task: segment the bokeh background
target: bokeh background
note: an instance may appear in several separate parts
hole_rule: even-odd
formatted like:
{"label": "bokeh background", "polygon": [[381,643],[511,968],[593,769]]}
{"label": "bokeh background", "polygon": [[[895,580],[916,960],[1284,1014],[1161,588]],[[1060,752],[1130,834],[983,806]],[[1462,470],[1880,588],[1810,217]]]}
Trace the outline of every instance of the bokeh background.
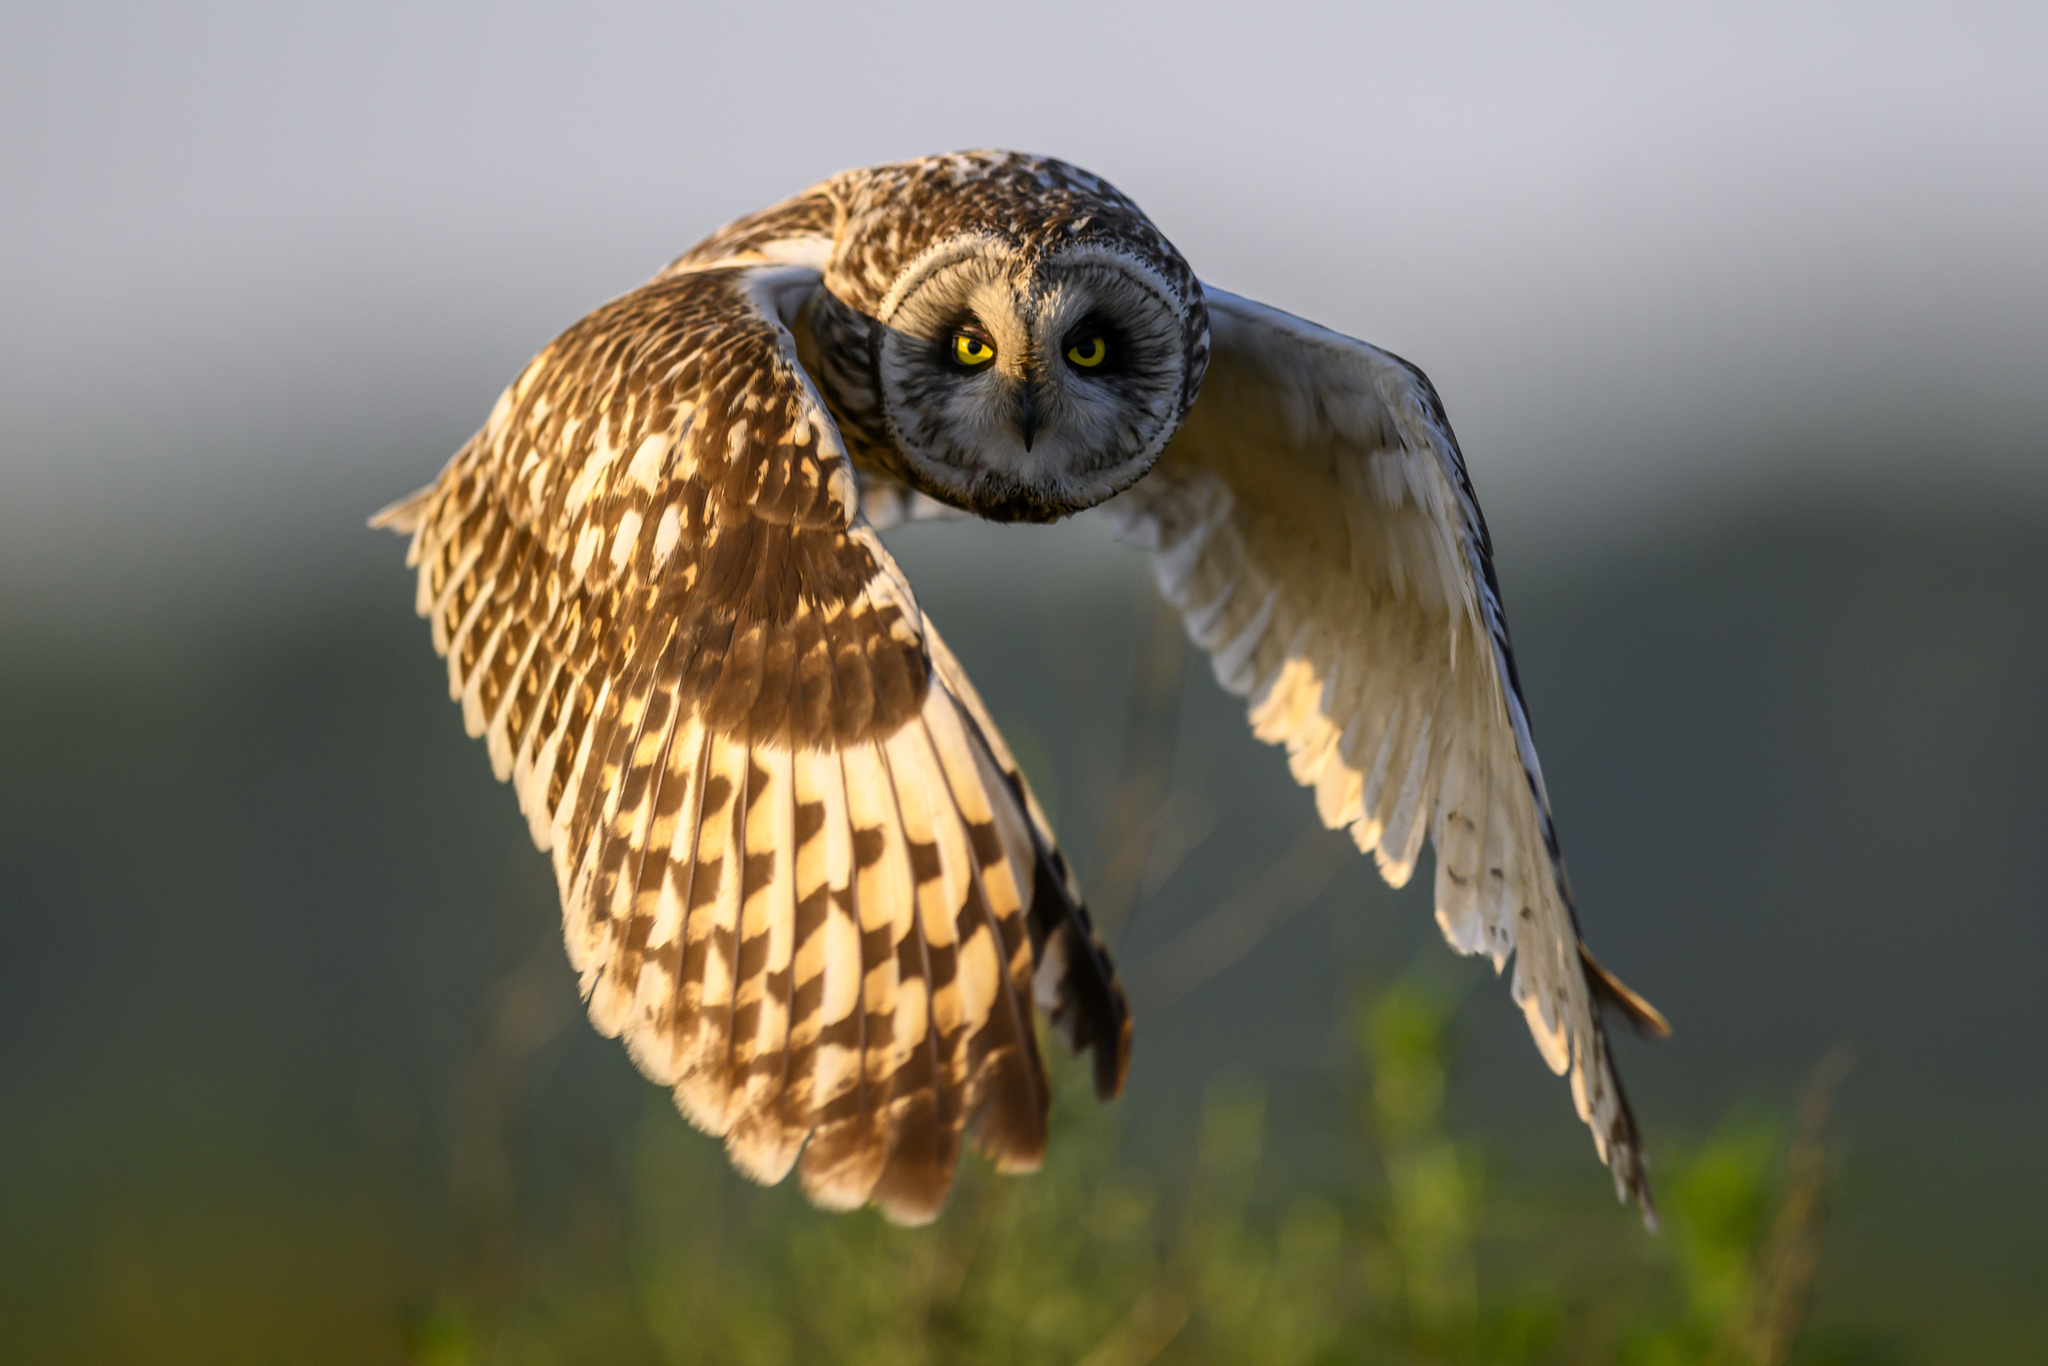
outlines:
{"label": "bokeh background", "polygon": [[[1829,1130],[1837,1171],[1811,1325],[1866,1360],[2048,1360],[2048,1084],[2038,982],[2048,917],[2048,19],[2030,5],[973,5],[12,5],[0,26],[0,1356],[26,1361],[492,1360],[491,1313],[587,1250],[763,1208],[805,1237],[788,1195],[718,1186],[715,1156],[583,1021],[558,945],[551,879],[446,697],[395,541],[363,530],[364,514],[431,478],[534,349],[721,223],[846,167],[970,145],[1022,146],[1086,164],[1137,198],[1208,280],[1390,347],[1426,368],[1446,399],[1488,514],[1544,760],[1590,941],[1677,1026],[1667,1044],[1619,1043],[1640,1116],[1670,1171],[1730,1125],[1789,1115],[1802,1077],[1838,1043],[1855,1051]],[[1220,1084],[1264,1097],[1267,1186],[1346,1193],[1376,1178],[1344,1155],[1361,1118],[1354,1004],[1399,983],[1452,1003],[1447,1130],[1632,1276],[1661,1254],[1609,1203],[1582,1130],[1485,966],[1451,957],[1429,924],[1426,871],[1398,895],[1309,834],[1313,808],[1192,659],[1175,691],[1163,815],[1120,948],[1140,1023],[1132,1083],[1104,1138],[1055,1145],[1050,1162],[1179,1172]],[[1087,516],[1054,530],[913,526],[891,540],[1038,782],[1086,878],[1103,877],[1130,767],[1131,681],[1153,660],[1143,561]],[[695,1198],[638,1179],[653,1153],[706,1167]],[[642,1338],[589,1359],[688,1359]],[[683,1274],[620,1255],[622,1285]]]}

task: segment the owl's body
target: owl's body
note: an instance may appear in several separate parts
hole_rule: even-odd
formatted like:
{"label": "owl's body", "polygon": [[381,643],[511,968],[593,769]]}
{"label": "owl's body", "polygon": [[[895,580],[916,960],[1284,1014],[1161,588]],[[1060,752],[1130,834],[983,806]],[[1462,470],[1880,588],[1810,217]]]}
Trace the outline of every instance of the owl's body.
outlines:
{"label": "owl's body", "polygon": [[1032,1017],[1039,1006],[1094,1060],[1099,1094],[1120,1089],[1131,1037],[1125,1000],[1050,829],[988,715],[874,532],[908,509],[941,505],[995,520],[1047,520],[1105,502],[1128,536],[1155,549],[1161,587],[1267,740],[1283,744],[1326,823],[1347,828],[1398,885],[1433,838],[1439,920],[1456,948],[1516,961],[1514,992],[1624,1190],[1649,1203],[1633,1121],[1607,1055],[1601,1006],[1655,1028],[1656,1014],[1596,966],[1580,943],[1515,675],[1483,522],[1441,407],[1421,374],[1385,353],[1204,286],[1139,209],[1105,182],[1061,162],[994,151],[851,171],[714,233],[654,279],[574,325],[532,362],[437,482],[380,518],[412,534],[420,598],[472,734],[482,735],[558,872],[567,944],[595,1021],[757,1180],[798,1170],[813,1200],[925,1220],[940,1207],[966,1132],[1006,1170],[1038,1164],[1050,1099]]}

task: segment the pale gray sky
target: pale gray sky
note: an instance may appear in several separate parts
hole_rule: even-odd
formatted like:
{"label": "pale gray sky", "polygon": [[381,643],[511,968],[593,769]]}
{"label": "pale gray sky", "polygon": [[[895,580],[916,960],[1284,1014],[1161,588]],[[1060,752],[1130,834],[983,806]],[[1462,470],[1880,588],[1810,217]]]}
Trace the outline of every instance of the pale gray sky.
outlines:
{"label": "pale gray sky", "polygon": [[1007,145],[1064,156],[1109,177],[1140,201],[1206,278],[1405,353],[1438,381],[1498,530],[1536,541],[1640,527],[1825,478],[1947,496],[1961,484],[2048,498],[2048,6],[1116,4],[344,5],[12,5],[0,26],[0,597],[15,600],[206,564],[238,575],[325,536],[432,475],[527,356],[587,308],[634,284],[710,228],[843,167],[970,145]]}

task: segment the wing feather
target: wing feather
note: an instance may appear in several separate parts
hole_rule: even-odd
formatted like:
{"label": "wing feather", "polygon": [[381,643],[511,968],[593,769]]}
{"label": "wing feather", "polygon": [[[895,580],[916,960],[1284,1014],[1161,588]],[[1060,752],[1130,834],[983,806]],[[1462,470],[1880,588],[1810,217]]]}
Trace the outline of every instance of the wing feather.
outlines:
{"label": "wing feather", "polygon": [[904,1056],[890,1077],[889,1107],[893,1141],[875,1196],[886,1214],[903,1223],[924,1223],[935,1217],[958,1156],[957,1077],[953,1062],[959,1019],[946,879],[936,824],[926,804],[925,771],[915,748],[915,727],[905,727],[880,747],[880,768],[887,790],[884,802],[898,832],[914,889],[896,928],[899,992],[896,1022],[908,1025]]}
{"label": "wing feather", "polygon": [[794,1164],[805,1131],[788,1127],[777,1106],[788,1080],[788,1047],[792,964],[796,923],[794,764],[791,752],[762,746],[752,757],[751,806],[746,819],[746,889],[744,893],[732,1032],[732,1063],[736,1092],[731,1103],[736,1116],[727,1144],[735,1164],[757,1182],[778,1183]]}
{"label": "wing feather", "polygon": [[1033,1170],[1041,1160],[1050,1098],[1030,1019],[1031,956],[1018,875],[1027,863],[1028,837],[1014,827],[1006,837],[997,813],[1013,809],[999,797],[1001,776],[969,737],[956,703],[948,697],[946,705],[927,709],[926,728],[971,849],[965,900],[958,919],[960,975],[967,995],[966,1016],[980,1023],[968,1039],[969,1111],[985,1098],[990,1104],[978,1121],[977,1140],[1003,1170]]}
{"label": "wing feather", "polygon": [[732,1021],[745,849],[745,812],[752,759],[745,744],[722,732],[716,738],[700,818],[691,889],[686,907],[686,933],[680,978],[682,1026],[676,1047],[682,1062],[674,1093],[678,1107],[696,1125],[712,1135],[724,1135],[730,1126]]}

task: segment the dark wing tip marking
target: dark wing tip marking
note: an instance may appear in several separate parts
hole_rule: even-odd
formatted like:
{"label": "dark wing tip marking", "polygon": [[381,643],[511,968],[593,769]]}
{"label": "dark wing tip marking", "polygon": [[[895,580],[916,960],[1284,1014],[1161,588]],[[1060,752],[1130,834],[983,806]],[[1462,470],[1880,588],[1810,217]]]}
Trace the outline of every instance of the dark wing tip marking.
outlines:
{"label": "dark wing tip marking", "polygon": [[1618,1073],[1610,1069],[1609,1080],[1614,1089],[1616,1106],[1605,1136],[1609,1165],[1615,1181],[1617,1198],[1623,1202],[1633,1197],[1641,1211],[1645,1226],[1654,1233],[1660,1228],[1659,1219],[1648,1173],[1644,1145],[1628,1098]]}
{"label": "dark wing tip marking", "polygon": [[1049,1019],[1065,1036],[1073,1053],[1091,1052],[1094,1090],[1105,1101],[1120,1096],[1127,1075],[1133,1030],[1126,996],[1105,948],[1093,934],[1085,906],[1070,891],[1063,861],[1055,865],[1056,851],[1042,851],[1036,866],[1030,920],[1041,974],[1051,978],[1040,987],[1041,1002],[1050,994]]}

